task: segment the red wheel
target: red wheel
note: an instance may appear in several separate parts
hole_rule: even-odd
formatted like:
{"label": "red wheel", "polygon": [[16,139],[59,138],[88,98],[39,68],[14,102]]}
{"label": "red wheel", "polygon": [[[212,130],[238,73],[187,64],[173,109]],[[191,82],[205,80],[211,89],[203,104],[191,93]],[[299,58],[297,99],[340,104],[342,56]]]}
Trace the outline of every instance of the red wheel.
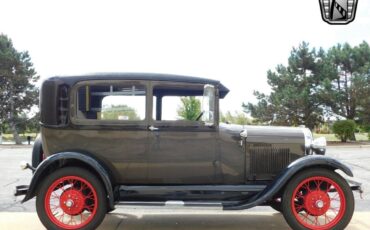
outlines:
{"label": "red wheel", "polygon": [[346,202],[343,190],[331,179],[324,177],[310,177],[303,181],[298,185],[293,193],[291,204],[292,211],[299,222],[308,229],[330,229],[334,226],[339,223],[344,214],[346,206]]}
{"label": "red wheel", "polygon": [[286,219],[293,229],[313,229],[317,230],[330,229],[343,229],[349,222],[353,214],[354,204],[352,192],[344,179],[334,172],[320,169],[310,171],[306,171],[300,174],[292,180],[292,182],[288,185],[284,194],[283,203],[283,211]]}
{"label": "red wheel", "polygon": [[49,188],[45,197],[45,210],[50,220],[56,225],[65,229],[78,229],[88,224],[93,218],[96,213],[97,199],[96,191],[88,181],[80,177],[72,176],[67,176],[56,180]]}
{"label": "red wheel", "polygon": [[[98,226],[104,217],[106,212],[106,207],[105,192],[100,183],[93,175],[84,169],[76,168],[66,168],[58,171],[51,175],[43,184],[37,197],[37,209],[40,219],[48,229],[92,229]],[[72,176],[70,171],[74,171]]]}

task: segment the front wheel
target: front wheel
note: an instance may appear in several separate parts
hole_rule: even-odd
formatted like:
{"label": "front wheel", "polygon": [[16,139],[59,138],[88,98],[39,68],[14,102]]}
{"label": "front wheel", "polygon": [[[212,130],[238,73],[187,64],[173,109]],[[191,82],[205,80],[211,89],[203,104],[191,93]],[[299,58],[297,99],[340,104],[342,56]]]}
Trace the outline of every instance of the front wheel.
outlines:
{"label": "front wheel", "polygon": [[286,188],[283,195],[282,210],[287,223],[294,229],[344,229],[349,223],[352,217],[354,210],[354,197],[349,185],[347,183],[340,175],[332,171],[324,169],[314,169],[304,171],[295,176],[289,183]]}
{"label": "front wheel", "polygon": [[103,220],[107,211],[107,202],[105,190],[100,181],[92,174],[85,169],[74,167],[66,167],[58,170],[45,178],[38,191],[36,202],[37,213],[44,226],[48,229],[95,229]]}

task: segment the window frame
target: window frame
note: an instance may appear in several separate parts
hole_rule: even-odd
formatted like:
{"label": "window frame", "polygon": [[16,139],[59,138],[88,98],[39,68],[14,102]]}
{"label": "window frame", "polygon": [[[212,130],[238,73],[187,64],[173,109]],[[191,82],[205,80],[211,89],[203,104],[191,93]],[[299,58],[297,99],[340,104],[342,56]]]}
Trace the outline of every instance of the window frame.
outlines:
{"label": "window frame", "polygon": [[[76,125],[87,126],[101,125],[102,126],[123,126],[148,125],[148,111],[149,111],[148,107],[149,103],[148,104],[149,93],[150,89],[148,81],[132,80],[92,80],[90,81],[81,81],[77,83],[73,86],[71,90],[70,117],[71,122]],[[116,85],[127,85],[134,84],[139,85],[144,87],[145,91],[145,116],[143,120],[134,121],[126,120],[101,120],[93,119],[81,118],[77,116],[78,106],[78,96],[77,96],[79,88],[86,85],[90,86],[109,85],[109,84]]]}
{"label": "window frame", "polygon": [[[157,120],[153,118],[154,109],[154,88],[157,86],[162,86],[167,87],[175,86],[185,88],[193,86],[200,86],[205,87],[203,86],[210,83],[202,83],[180,82],[158,81],[152,81],[150,89],[150,94],[151,95],[147,94],[150,98],[149,97],[150,109],[148,117],[150,124],[160,127],[162,126],[169,127],[178,127],[201,128],[207,128],[205,129],[213,128],[217,128],[219,124],[219,118],[218,114],[219,104],[218,88],[215,84],[215,102],[214,106],[215,110],[214,123],[212,126],[208,126],[204,123],[200,121],[173,120]],[[170,95],[163,95],[166,96],[172,96]],[[164,110],[162,109],[161,113]]]}

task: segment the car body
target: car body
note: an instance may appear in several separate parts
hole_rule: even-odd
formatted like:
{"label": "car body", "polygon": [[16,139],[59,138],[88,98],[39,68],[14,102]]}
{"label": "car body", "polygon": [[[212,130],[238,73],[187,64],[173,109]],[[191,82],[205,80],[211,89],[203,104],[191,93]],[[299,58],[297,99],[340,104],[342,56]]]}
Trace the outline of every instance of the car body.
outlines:
{"label": "car body", "polygon": [[[334,159],[324,156],[326,139],[313,140],[311,130],[302,127],[245,126],[220,123],[219,100],[225,97],[229,90],[217,80],[165,74],[119,73],[103,73],[87,75],[49,78],[43,82],[40,93],[41,131],[33,152],[33,161],[34,175],[29,186],[19,186],[16,195],[25,194],[24,202],[37,195],[37,210],[42,223],[48,228],[94,228],[99,225],[104,215],[118,204],[128,202],[151,202],[164,203],[170,200],[178,200],[194,205],[209,203],[219,203],[226,210],[241,210],[260,205],[270,205],[283,213],[292,228],[303,229],[308,228],[319,229],[346,226],[351,219],[354,203],[351,188],[359,190],[360,185],[350,186],[335,170],[339,169],[349,176],[354,176],[348,167]],[[173,102],[196,97],[202,102],[201,111],[196,119],[188,120],[180,117],[168,118],[166,111],[170,114],[180,110]],[[313,224],[301,220],[300,213],[308,213],[316,218],[326,215],[333,203],[330,193],[338,193],[340,214],[334,215],[332,222],[325,219],[325,223]],[[79,219],[81,223],[72,226],[57,218],[47,207],[53,196],[62,187],[55,204],[60,212]],[[297,212],[288,204],[306,206]],[[300,184],[299,178],[308,180],[307,184]],[[311,189],[317,181],[321,182],[316,189]],[[306,203],[307,196],[316,202]],[[89,207],[78,208],[83,203]],[[89,217],[83,221],[84,214]],[[304,195],[305,199],[297,197]]]}

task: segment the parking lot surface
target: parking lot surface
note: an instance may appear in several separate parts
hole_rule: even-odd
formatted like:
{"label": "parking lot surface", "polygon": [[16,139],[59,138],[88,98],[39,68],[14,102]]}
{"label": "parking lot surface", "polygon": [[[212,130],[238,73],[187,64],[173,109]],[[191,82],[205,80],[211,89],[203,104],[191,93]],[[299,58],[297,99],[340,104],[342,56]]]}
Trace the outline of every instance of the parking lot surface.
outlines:
{"label": "parking lot surface", "polygon": [[[276,212],[255,212],[249,211],[227,212],[207,210],[188,210],[183,208],[179,209],[165,209],[162,211],[151,208],[148,209],[144,208],[132,209],[127,210],[122,208],[107,215],[100,227],[97,229],[104,230],[165,230],[169,229],[192,230],[235,230],[239,229],[260,230],[274,230],[289,229],[282,215]],[[0,214],[0,229],[13,230],[35,230],[44,229],[35,212],[30,212],[23,213],[15,212],[5,212]],[[347,229],[352,230],[366,230],[370,229],[370,225],[369,220],[370,212],[356,212],[351,221]]]}
{"label": "parking lot surface", "polygon": [[[289,229],[282,215],[274,211],[268,207],[257,207],[249,210],[241,211],[222,211],[218,209],[205,209],[173,206],[161,207],[129,206],[120,206],[112,213],[107,216],[100,229],[210,229],[244,229],[248,226],[248,229]],[[35,201],[34,199],[23,204],[20,203],[22,197],[15,198],[12,196],[15,185],[28,184],[32,176],[30,170],[22,171],[19,168],[19,162],[23,160],[31,162],[31,148],[27,146],[18,147],[0,146],[0,174],[2,178],[0,184],[0,229],[44,229],[39,221],[35,212]],[[362,183],[365,191],[362,200],[357,192],[355,193],[356,205],[355,214],[348,229],[370,229],[370,197],[367,192],[370,191],[370,146],[356,147],[337,147],[328,147],[327,155],[337,159],[348,165],[353,170],[355,177],[354,179]]]}

